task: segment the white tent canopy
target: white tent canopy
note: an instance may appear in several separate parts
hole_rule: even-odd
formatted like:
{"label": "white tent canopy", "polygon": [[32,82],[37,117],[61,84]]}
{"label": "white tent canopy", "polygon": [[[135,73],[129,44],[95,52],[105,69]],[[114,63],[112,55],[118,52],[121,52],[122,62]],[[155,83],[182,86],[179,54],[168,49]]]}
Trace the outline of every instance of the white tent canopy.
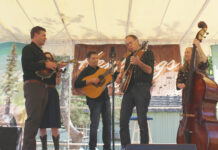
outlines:
{"label": "white tent canopy", "polygon": [[135,34],[142,40],[149,39],[150,43],[161,44],[190,44],[199,30],[197,27],[197,23],[201,20],[207,22],[209,35],[203,43],[210,44],[215,43],[218,39],[218,17],[216,12],[218,7],[218,0],[0,0],[0,42],[14,41],[27,43],[30,41],[30,37],[29,33],[32,27],[38,25],[45,27],[47,31],[47,49],[51,48],[56,53],[70,53],[66,51],[68,50],[72,51],[72,44],[79,43],[122,43],[124,37],[128,34]]}
{"label": "white tent canopy", "polygon": [[[129,34],[134,34],[138,36],[140,40],[149,40],[151,44],[180,44],[182,51],[186,46],[190,46],[196,34],[200,30],[196,27],[199,21],[203,21],[207,22],[209,35],[205,41],[204,39],[202,46],[206,53],[210,55],[210,45],[215,44],[218,39],[218,17],[217,12],[218,4],[218,0],[0,0],[0,43],[13,41],[16,42],[30,43],[30,32],[31,28],[38,25],[47,29],[47,41],[45,47],[43,47],[46,51],[50,51],[58,55],[66,54],[72,56],[74,49],[74,44],[83,43],[93,44],[124,43],[124,37]],[[69,78],[69,91],[68,104],[68,109],[63,108],[68,112],[68,118],[70,118],[70,109],[71,83],[71,72]],[[79,132],[72,125],[67,127],[75,132]],[[68,149],[69,147],[69,139],[68,141]],[[74,135],[78,137],[75,133]]]}

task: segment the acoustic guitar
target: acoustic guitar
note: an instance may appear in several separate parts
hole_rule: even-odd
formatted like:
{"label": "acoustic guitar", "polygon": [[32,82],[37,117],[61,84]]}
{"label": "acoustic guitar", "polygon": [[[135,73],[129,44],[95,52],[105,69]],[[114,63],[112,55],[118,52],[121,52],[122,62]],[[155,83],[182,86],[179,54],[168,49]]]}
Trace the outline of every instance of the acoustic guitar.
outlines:
{"label": "acoustic guitar", "polygon": [[104,90],[107,84],[112,81],[111,69],[105,70],[107,69],[101,68],[99,68],[95,73],[84,78],[83,77],[83,81],[94,78],[99,78],[100,80],[98,84],[89,84],[82,88],[82,90],[85,94],[87,96],[91,98],[96,98],[100,96],[100,95]]}
{"label": "acoustic guitar", "polygon": [[[109,84],[112,80],[112,74],[111,76],[112,67],[109,69],[99,68],[95,73],[86,77],[82,79],[83,81],[94,78],[99,78],[100,80],[98,84],[89,84],[82,88],[82,90],[85,94],[87,96],[91,98],[95,98],[99,97],[104,90],[108,83]],[[129,55],[131,54],[128,51],[121,60],[121,62]],[[114,69],[116,66],[116,64],[113,64]]]}

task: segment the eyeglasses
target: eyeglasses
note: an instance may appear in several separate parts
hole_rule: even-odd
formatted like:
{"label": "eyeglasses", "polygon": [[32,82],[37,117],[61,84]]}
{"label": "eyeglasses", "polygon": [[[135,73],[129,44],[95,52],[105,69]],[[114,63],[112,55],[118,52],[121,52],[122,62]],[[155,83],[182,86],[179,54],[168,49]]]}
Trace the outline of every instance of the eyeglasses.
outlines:
{"label": "eyeglasses", "polygon": [[126,47],[130,46],[131,45],[136,41],[134,39],[133,41],[129,41],[131,42],[126,43]]}

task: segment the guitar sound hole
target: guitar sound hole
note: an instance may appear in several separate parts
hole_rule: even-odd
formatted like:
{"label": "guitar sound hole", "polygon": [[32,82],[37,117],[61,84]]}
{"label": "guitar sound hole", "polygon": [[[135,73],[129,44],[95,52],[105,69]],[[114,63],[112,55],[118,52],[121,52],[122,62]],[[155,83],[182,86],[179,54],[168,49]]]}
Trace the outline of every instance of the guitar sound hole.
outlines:
{"label": "guitar sound hole", "polygon": [[98,86],[102,86],[105,82],[105,79],[101,80],[100,81],[98,84]]}
{"label": "guitar sound hole", "polygon": [[101,76],[98,76],[99,80],[100,80],[104,79],[103,75],[99,75]]}

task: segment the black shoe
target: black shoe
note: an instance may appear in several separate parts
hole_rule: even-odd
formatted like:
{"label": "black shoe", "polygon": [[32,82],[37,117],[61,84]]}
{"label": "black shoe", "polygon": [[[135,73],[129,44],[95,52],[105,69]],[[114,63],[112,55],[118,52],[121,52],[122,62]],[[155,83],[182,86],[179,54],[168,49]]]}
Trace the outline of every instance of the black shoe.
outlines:
{"label": "black shoe", "polygon": [[59,135],[56,137],[52,136],[53,141],[55,149],[55,150],[59,150]]}
{"label": "black shoe", "polygon": [[40,135],[40,139],[42,144],[42,150],[47,150],[47,135],[44,135],[42,138]]}

